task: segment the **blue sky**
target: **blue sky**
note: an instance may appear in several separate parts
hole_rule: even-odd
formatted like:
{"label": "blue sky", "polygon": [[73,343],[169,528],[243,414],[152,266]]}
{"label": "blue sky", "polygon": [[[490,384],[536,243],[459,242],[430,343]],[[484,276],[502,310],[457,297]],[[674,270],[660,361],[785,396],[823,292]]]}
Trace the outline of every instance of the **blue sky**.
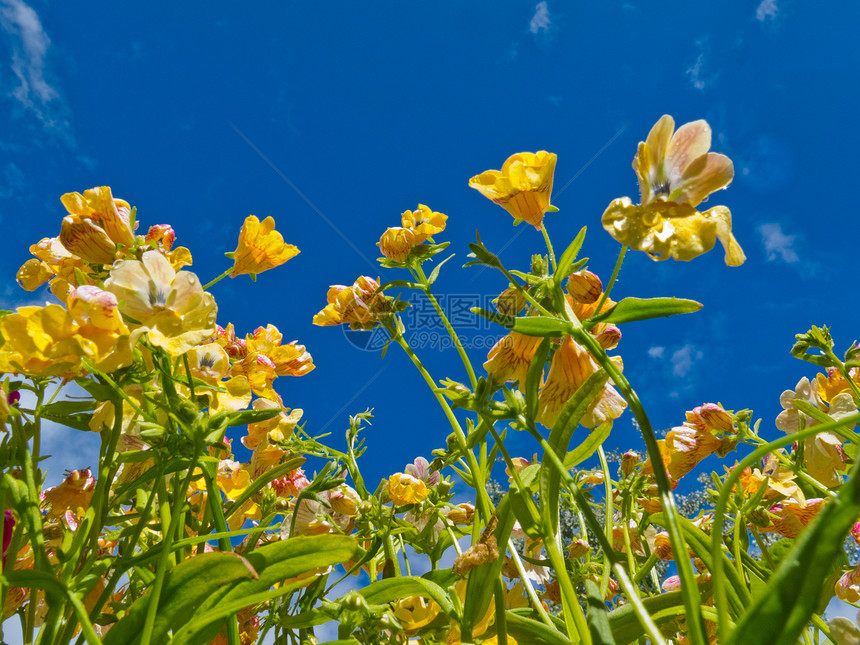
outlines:
{"label": "blue sky", "polygon": [[[638,195],[631,163],[637,143],[664,112],[680,123],[705,117],[714,129],[714,148],[735,160],[736,181],[710,201],[731,207],[735,234],[749,258],[742,268],[725,268],[720,249],[689,263],[653,262],[640,253],[629,253],[614,296],[684,296],[705,303],[699,314],[625,326],[619,350],[656,427],[678,425],[687,409],[711,400],[733,409],[754,408],[766,436],[774,436],[779,394],[815,370],[788,355],[795,334],[814,324],[829,323],[841,351],[856,337],[856,214],[848,193],[855,182],[859,54],[853,43],[860,7],[848,1],[817,5],[792,1],[565,3],[552,0],[409,3],[208,3],[205,8],[155,2],[143,5],[0,0],[0,220],[7,246],[0,258],[2,308],[45,302],[48,292],[25,293],[13,281],[31,243],[60,232],[61,194],[104,184],[137,207],[142,227],[168,222],[194,254],[194,270],[205,281],[223,271],[245,215],[274,216],[279,230],[303,252],[283,267],[260,276],[255,286],[245,276],[213,287],[222,326],[231,320],[242,334],[269,322],[310,349],[318,368],[308,376],[278,382],[287,406],[304,408],[308,432],[332,432],[340,445],[349,413],[375,408],[364,467],[371,482],[442,445],[450,429],[419,376],[396,347],[385,357],[353,347],[340,329],[311,326],[329,284],[350,283],[360,274],[398,278],[402,272],[378,269],[375,241],[420,201],[449,215],[448,229],[436,241],[448,240],[455,255],[436,286],[449,297],[497,295],[506,285],[488,270],[460,269],[476,230],[511,268],[524,268],[543,242],[534,229],[514,228],[508,214],[466,186],[471,175],[499,166],[511,153],[544,149],[559,154],[553,202],[562,210],[545,221],[557,247],[564,247],[584,224],[589,230],[583,252],[606,281],[619,247],[600,227],[600,216],[612,198]],[[425,348],[420,354],[436,378],[467,379],[454,351]],[[641,445],[627,414],[618,421],[609,443],[624,449]],[[56,445],[92,446],[92,438],[57,432]],[[534,444],[517,436],[514,450],[530,456]],[[488,350],[476,347],[469,352],[478,366]]]}

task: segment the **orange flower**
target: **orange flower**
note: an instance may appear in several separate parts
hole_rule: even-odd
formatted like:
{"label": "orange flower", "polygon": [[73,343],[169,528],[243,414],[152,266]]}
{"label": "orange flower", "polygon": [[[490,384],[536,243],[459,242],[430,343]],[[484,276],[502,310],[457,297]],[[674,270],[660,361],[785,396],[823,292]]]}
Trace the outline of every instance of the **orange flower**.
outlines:
{"label": "orange flower", "polygon": [[316,314],[313,319],[313,324],[320,326],[330,326],[349,323],[352,329],[372,329],[380,320],[391,312],[390,299],[377,292],[379,288],[378,282],[367,276],[360,276],[352,286],[336,285],[331,286],[327,294],[328,303],[325,308]]}
{"label": "orange flower", "polygon": [[[550,370],[541,389],[539,397],[537,421],[547,427],[551,428],[565,404],[582,385],[588,377],[599,368],[585,349],[568,336],[564,340],[552,359]],[[616,419],[622,414],[627,404],[611,384],[607,383],[601,394],[592,401],[580,423],[586,427],[592,428],[602,423]]]}
{"label": "orange flower", "polygon": [[541,151],[535,153],[520,153],[512,155],[504,162],[501,171],[489,170],[470,178],[469,185],[494,202],[504,208],[517,219],[523,220],[534,226],[537,230],[541,230],[544,213],[551,209],[550,199],[557,156],[553,153]]}
{"label": "orange flower", "polygon": [[483,366],[496,383],[504,383],[510,380],[514,380],[524,384],[530,364],[538,347],[542,341],[542,337],[529,336],[516,332],[511,333],[497,341],[488,354],[487,360]]}
{"label": "orange flower", "polygon": [[95,480],[89,469],[71,471],[66,478],[59,486],[48,489],[44,491],[45,500],[50,504],[49,517],[58,518],[70,510],[77,514],[82,515],[82,511],[88,508],[95,489]]}
{"label": "orange flower", "polygon": [[272,268],[282,265],[299,253],[299,249],[293,245],[284,243],[283,237],[275,228],[275,220],[271,217],[265,218],[261,223],[255,215],[251,215],[246,218],[240,232],[238,243],[235,253],[234,266],[229,275],[233,278],[245,274],[255,275]]}
{"label": "orange flower", "polygon": [[815,517],[827,501],[827,498],[815,498],[802,502],[792,499],[788,499],[770,508],[769,513],[771,523],[768,527],[762,528],[760,532],[775,532],[792,539],[796,539],[802,531]]}

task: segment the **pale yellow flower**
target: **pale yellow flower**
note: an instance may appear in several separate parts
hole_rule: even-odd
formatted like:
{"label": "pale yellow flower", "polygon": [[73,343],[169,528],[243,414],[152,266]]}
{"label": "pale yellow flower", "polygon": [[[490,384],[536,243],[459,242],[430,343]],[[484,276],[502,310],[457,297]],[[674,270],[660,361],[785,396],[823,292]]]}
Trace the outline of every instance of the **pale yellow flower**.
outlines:
{"label": "pale yellow flower", "polygon": [[745,255],[731,232],[731,212],[724,206],[717,206],[701,213],[696,208],[708,195],[728,185],[733,177],[732,162],[723,155],[708,152],[711,144],[711,130],[707,123],[701,120],[683,125],[674,133],[674,119],[665,114],[652,129],[645,142],[640,142],[633,166],[639,181],[642,203],[635,206],[627,197],[614,200],[606,210],[602,219],[603,226],[616,240],[634,249],[644,251],[654,260],[672,259],[687,261],[709,251],[718,238],[726,252],[726,264],[737,267],[745,261]]}
{"label": "pale yellow flower", "polygon": [[393,614],[399,620],[408,636],[416,634],[419,630],[432,622],[439,614],[441,609],[437,603],[419,596],[411,596],[402,599],[395,603],[393,607]]}
{"label": "pale yellow flower", "polygon": [[121,303],[121,310],[125,318],[135,321],[132,337],[133,341],[143,333],[148,333],[150,342],[177,356],[193,348],[214,333],[217,307],[211,294],[204,292],[196,275],[186,271],[176,272],[164,255],[157,251],[146,251],[140,260],[124,260],[116,262],[104,287],[115,294]]}
{"label": "pale yellow flower", "polygon": [[496,383],[504,383],[510,380],[518,381],[523,386],[533,357],[542,340],[539,336],[529,336],[516,332],[511,332],[499,340],[491,349],[483,366]]}
{"label": "pale yellow flower", "polygon": [[543,151],[535,153],[524,152],[512,155],[504,163],[501,170],[489,170],[470,178],[469,186],[477,190],[482,194],[504,208],[516,218],[523,220],[534,226],[537,230],[541,230],[544,213],[550,208],[550,201],[557,155]]}
{"label": "pale yellow flower", "polygon": [[243,274],[250,274],[254,275],[283,264],[300,252],[296,246],[285,243],[283,237],[275,228],[275,220],[271,217],[265,218],[261,223],[255,215],[251,215],[246,218],[240,232],[238,244],[235,253],[234,266],[230,274],[231,279]]}

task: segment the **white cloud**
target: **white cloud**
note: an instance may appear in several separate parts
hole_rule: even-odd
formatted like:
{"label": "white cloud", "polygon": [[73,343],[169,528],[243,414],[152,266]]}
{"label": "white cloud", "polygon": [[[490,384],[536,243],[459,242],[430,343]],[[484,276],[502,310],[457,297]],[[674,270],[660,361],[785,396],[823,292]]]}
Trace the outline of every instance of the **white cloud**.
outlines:
{"label": "white cloud", "polygon": [[545,0],[541,0],[536,6],[534,15],[532,17],[529,26],[530,32],[536,35],[541,32],[547,32],[551,25],[551,20],[549,14],[547,2]]}
{"label": "white cloud", "polygon": [[654,359],[662,359],[665,353],[665,347],[661,346],[652,346],[647,350],[648,356]]}
{"label": "white cloud", "polygon": [[794,263],[799,262],[799,257],[794,247],[796,236],[784,234],[779,223],[766,223],[759,226],[758,230],[762,237],[768,261],[775,261],[779,259],[787,263]]}
{"label": "white cloud", "polygon": [[66,115],[68,110],[59,92],[46,78],[49,74],[47,59],[51,42],[43,27],[36,11],[22,0],[0,0],[0,27],[8,35],[11,48],[11,71],[17,79],[17,86],[8,94],[30,113],[36,116],[44,128],[66,139],[67,143],[71,143],[70,125]]}
{"label": "white cloud", "polygon": [[756,19],[761,22],[770,19],[775,19],[778,11],[777,3],[776,0],[763,0],[758,6],[756,10]]}
{"label": "white cloud", "polygon": [[717,74],[713,73],[709,73],[708,68],[709,37],[705,36],[698,39],[695,44],[698,51],[697,57],[695,63],[686,70],[685,74],[689,79],[692,86],[699,91],[703,91],[717,79]]}
{"label": "white cloud", "polygon": [[703,357],[703,353],[691,344],[687,344],[672,353],[671,359],[673,375],[677,377],[685,377],[690,371],[694,363]]}

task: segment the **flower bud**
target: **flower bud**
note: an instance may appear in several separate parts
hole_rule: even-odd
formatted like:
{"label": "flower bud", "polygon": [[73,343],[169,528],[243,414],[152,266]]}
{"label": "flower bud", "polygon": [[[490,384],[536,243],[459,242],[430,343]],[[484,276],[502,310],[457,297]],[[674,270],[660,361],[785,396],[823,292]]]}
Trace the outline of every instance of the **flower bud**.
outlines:
{"label": "flower bud", "polygon": [[395,262],[401,263],[405,261],[415,244],[414,235],[410,229],[399,227],[391,227],[384,232],[377,244],[382,254],[387,258]]}
{"label": "flower bud", "polygon": [[620,471],[623,477],[627,477],[630,476],[639,462],[639,455],[635,451],[631,450],[625,452],[622,458],[620,466]]}
{"label": "flower bud", "polygon": [[585,304],[591,304],[596,302],[600,297],[603,292],[603,286],[599,277],[591,271],[583,270],[579,272],[571,274],[568,281],[567,291],[575,301]]}
{"label": "flower bud", "polygon": [[467,525],[471,522],[475,512],[475,507],[469,503],[462,503],[451,509],[447,512],[445,516],[448,521],[455,525]]}
{"label": "flower bud", "polygon": [[343,484],[330,491],[329,504],[334,511],[348,516],[353,517],[357,514],[357,509],[358,505],[361,501],[356,491],[347,485]]}
{"label": "flower bud", "polygon": [[568,557],[571,559],[578,559],[583,557],[591,548],[587,541],[584,539],[580,538],[575,540],[568,546]]}
{"label": "flower bud", "polygon": [[496,303],[496,308],[501,315],[517,316],[526,305],[526,300],[518,288],[513,287],[509,287],[502,292],[498,297]]}
{"label": "flower bud", "polygon": [[609,324],[595,336],[599,344],[603,349],[607,350],[615,348],[618,344],[622,335],[620,330],[617,326]]}

